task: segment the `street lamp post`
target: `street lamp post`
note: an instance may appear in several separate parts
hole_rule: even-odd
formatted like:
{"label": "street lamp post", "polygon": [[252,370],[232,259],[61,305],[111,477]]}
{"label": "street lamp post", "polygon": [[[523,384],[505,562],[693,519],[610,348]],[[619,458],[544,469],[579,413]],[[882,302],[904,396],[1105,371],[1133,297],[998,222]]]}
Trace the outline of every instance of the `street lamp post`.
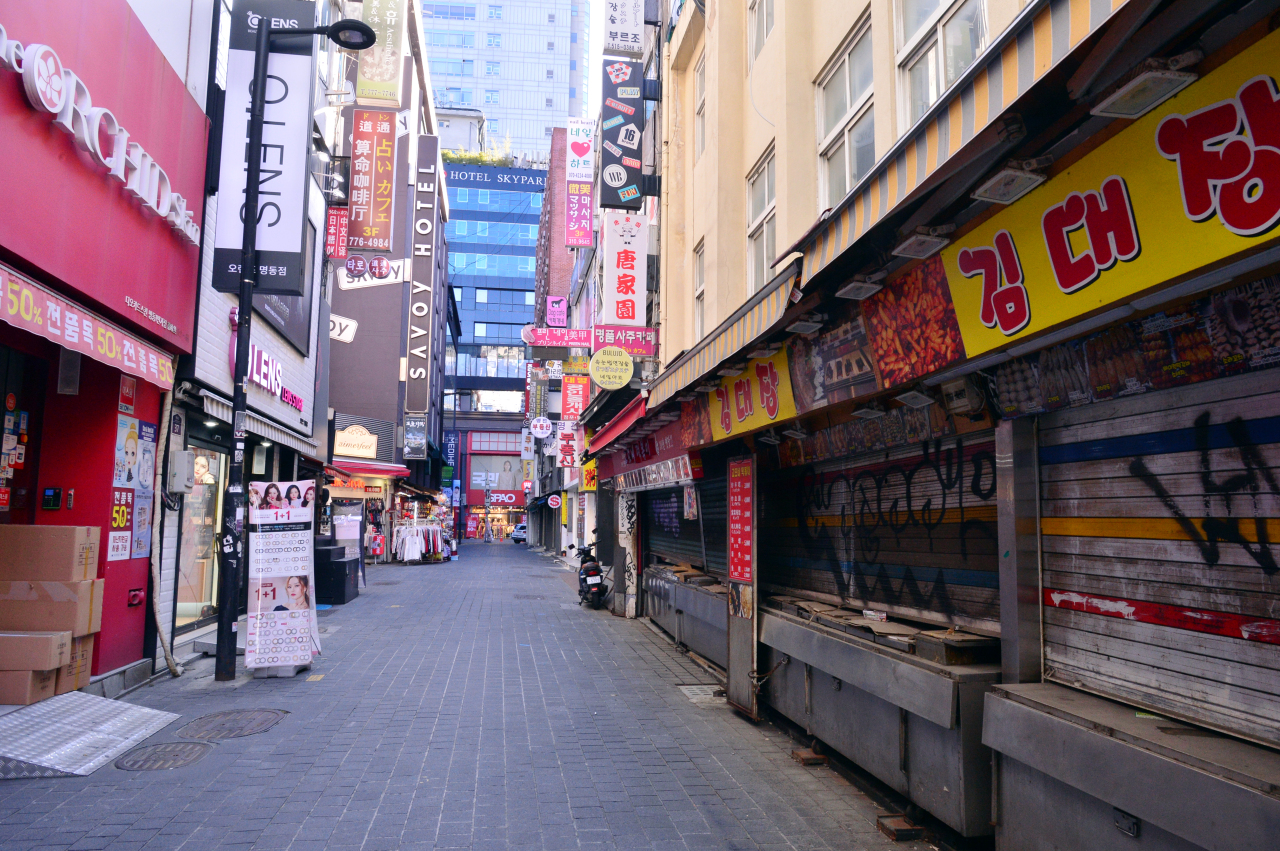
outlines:
{"label": "street lamp post", "polygon": [[268,63],[272,37],[328,36],[348,50],[363,50],[373,45],[376,37],[372,29],[362,22],[349,19],[339,21],[327,27],[290,29],[269,27],[264,16],[258,23],[248,129],[247,170],[241,255],[239,299],[233,396],[233,455],[224,494],[222,528],[219,541],[220,563],[215,679],[219,681],[234,681],[236,666],[236,639],[234,630],[238,617],[239,580],[245,553],[244,542],[245,506],[244,473],[250,334],[254,290],[258,280],[256,240]]}

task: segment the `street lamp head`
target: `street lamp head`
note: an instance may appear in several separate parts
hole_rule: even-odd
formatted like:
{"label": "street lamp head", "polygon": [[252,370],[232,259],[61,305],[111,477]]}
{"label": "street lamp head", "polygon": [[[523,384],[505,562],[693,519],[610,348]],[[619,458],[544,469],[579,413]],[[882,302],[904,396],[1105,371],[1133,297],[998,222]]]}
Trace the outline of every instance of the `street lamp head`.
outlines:
{"label": "street lamp head", "polygon": [[361,51],[373,46],[376,41],[376,35],[371,27],[361,21],[353,19],[343,19],[328,27],[328,37],[335,40],[342,48],[355,51]]}

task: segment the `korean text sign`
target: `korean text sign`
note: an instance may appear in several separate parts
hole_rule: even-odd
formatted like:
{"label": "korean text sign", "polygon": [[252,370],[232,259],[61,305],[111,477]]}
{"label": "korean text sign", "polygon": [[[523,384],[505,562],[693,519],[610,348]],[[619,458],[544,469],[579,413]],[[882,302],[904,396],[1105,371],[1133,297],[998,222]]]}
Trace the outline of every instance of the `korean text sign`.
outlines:
{"label": "korean text sign", "polygon": [[731,460],[728,465],[728,570],[730,579],[739,582],[752,583],[754,574],[753,551],[754,519],[753,462],[751,458]]}
{"label": "korean text sign", "polygon": [[605,12],[604,33],[605,44],[603,49],[606,54],[617,54],[637,57],[643,55],[644,0],[606,0],[604,7]]}
{"label": "korean text sign", "polygon": [[364,0],[361,20],[372,28],[376,36],[376,43],[370,48],[360,52],[355,94],[357,104],[390,107],[398,110],[402,106],[401,89],[403,56],[402,51],[402,38],[406,17],[405,0]]}
{"label": "korean text sign", "polygon": [[249,562],[248,607],[245,664],[248,668],[311,664],[313,654],[320,651],[317,628],[312,537],[316,484],[314,480],[288,482],[249,482]]}
{"label": "korean text sign", "polygon": [[348,237],[348,248],[354,250],[390,251],[392,247],[392,228],[395,178],[395,113],[355,110],[353,120]]}
{"label": "korean text sign", "polygon": [[605,271],[603,320],[608,325],[642,327],[646,325],[647,269],[648,234],[646,221],[643,216],[612,211],[606,216],[604,240],[604,263]]}
{"label": "korean text sign", "polygon": [[343,260],[347,259],[348,213],[347,207],[328,207],[326,225],[325,248],[326,254],[336,260]]}
{"label": "korean text sign", "polygon": [[608,209],[639,210],[643,202],[639,185],[642,172],[642,158],[641,143],[646,121],[644,105],[642,98],[643,70],[641,63],[605,60],[602,78],[601,135],[599,142],[601,174],[600,207]]}
{"label": "korean text sign", "polygon": [[797,415],[785,349],[769,357],[749,361],[745,370],[740,375],[723,377],[718,388],[713,391],[710,406],[711,425],[714,439],[719,440],[790,419]]}
{"label": "korean text sign", "polygon": [[566,202],[566,224],[565,245],[571,247],[588,247],[592,245],[593,184],[596,153],[595,122],[589,119],[569,118],[567,124],[566,166],[565,171],[567,183]]}
{"label": "korean text sign", "polygon": [[1077,162],[943,251],[943,259],[967,354],[971,357],[1130,297],[1273,238],[1280,219],[1280,139],[1274,78],[1280,75],[1280,33],[1273,33],[1151,111]]}
{"label": "korean text sign", "polygon": [[561,420],[568,422],[577,422],[590,400],[590,378],[586,376],[571,376],[563,376],[562,383],[562,405]]}
{"label": "korean text sign", "polygon": [[595,325],[592,330],[592,349],[593,353],[607,346],[616,346],[632,356],[641,357],[653,357],[657,355],[658,329],[650,327],[637,327],[602,325]]}

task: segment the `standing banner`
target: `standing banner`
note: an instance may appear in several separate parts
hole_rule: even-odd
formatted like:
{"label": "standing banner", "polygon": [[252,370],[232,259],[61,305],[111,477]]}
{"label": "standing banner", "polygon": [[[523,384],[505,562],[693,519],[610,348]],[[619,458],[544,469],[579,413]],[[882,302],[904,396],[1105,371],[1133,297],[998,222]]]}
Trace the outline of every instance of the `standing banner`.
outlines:
{"label": "standing banner", "polygon": [[638,62],[617,61],[605,64],[602,82],[600,157],[601,173],[600,206],[607,209],[639,210],[643,204],[639,185],[642,173],[641,141],[645,125],[645,111],[642,98],[643,66]]}
{"label": "standing banner", "polygon": [[431,379],[430,375],[433,319],[435,299],[434,290],[437,260],[434,249],[437,242],[439,183],[438,163],[439,157],[439,138],[432,135],[421,135],[418,139],[414,185],[414,208],[412,232],[413,260],[409,300],[407,351],[408,368],[405,401],[405,411],[426,412],[430,410],[431,394]]}
{"label": "standing banner", "polygon": [[596,152],[595,121],[590,119],[568,118],[567,125],[566,166],[565,173],[567,182],[566,203],[566,223],[565,244],[569,247],[590,247],[593,243],[593,184]]}
{"label": "standing banner", "polygon": [[313,554],[313,523],[317,488],[314,480],[289,482],[249,482],[249,570],[247,628],[245,647],[245,668],[310,665],[313,653],[320,654],[316,613]]}
{"label": "standing banner", "polygon": [[727,535],[729,584],[728,605],[729,645],[727,687],[727,701],[753,719],[757,718],[757,687],[753,678],[757,665],[756,574],[755,502],[754,484],[755,464],[754,456],[730,459],[728,466],[728,512]]}
{"label": "standing banner", "polygon": [[364,0],[361,19],[373,29],[377,39],[375,45],[360,53],[355,92],[357,104],[390,107],[398,111],[402,105],[401,83],[402,79],[402,47],[406,14],[406,0]]}
{"label": "standing banner", "polygon": [[[257,229],[258,295],[302,296],[305,291],[305,255],[313,97],[313,35],[292,37],[273,37],[268,67]],[[235,0],[231,24],[222,133],[212,283],[215,291],[239,292],[243,222],[249,218],[244,208],[247,181],[248,131],[255,46],[259,23],[284,22],[286,26],[310,27],[315,19],[315,0]]]}
{"label": "standing banner", "polygon": [[603,318],[606,325],[644,327],[646,323],[648,233],[646,221],[642,216],[611,211],[606,217],[604,232],[604,265],[605,269]]}
{"label": "standing banner", "polygon": [[395,176],[395,113],[355,109],[353,115],[349,215],[347,246],[350,251],[374,251],[387,252],[392,249],[393,211]]}

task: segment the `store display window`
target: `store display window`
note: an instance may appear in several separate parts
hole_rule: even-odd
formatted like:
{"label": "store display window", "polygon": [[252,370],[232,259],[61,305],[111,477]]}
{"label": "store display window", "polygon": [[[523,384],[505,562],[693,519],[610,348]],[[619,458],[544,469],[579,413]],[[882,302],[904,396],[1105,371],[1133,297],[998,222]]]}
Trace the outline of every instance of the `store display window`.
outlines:
{"label": "store display window", "polygon": [[193,446],[195,482],[192,492],[184,497],[182,506],[179,558],[176,595],[175,630],[191,629],[216,616],[218,562],[214,542],[220,524],[223,494],[228,466],[227,456],[220,451]]}

